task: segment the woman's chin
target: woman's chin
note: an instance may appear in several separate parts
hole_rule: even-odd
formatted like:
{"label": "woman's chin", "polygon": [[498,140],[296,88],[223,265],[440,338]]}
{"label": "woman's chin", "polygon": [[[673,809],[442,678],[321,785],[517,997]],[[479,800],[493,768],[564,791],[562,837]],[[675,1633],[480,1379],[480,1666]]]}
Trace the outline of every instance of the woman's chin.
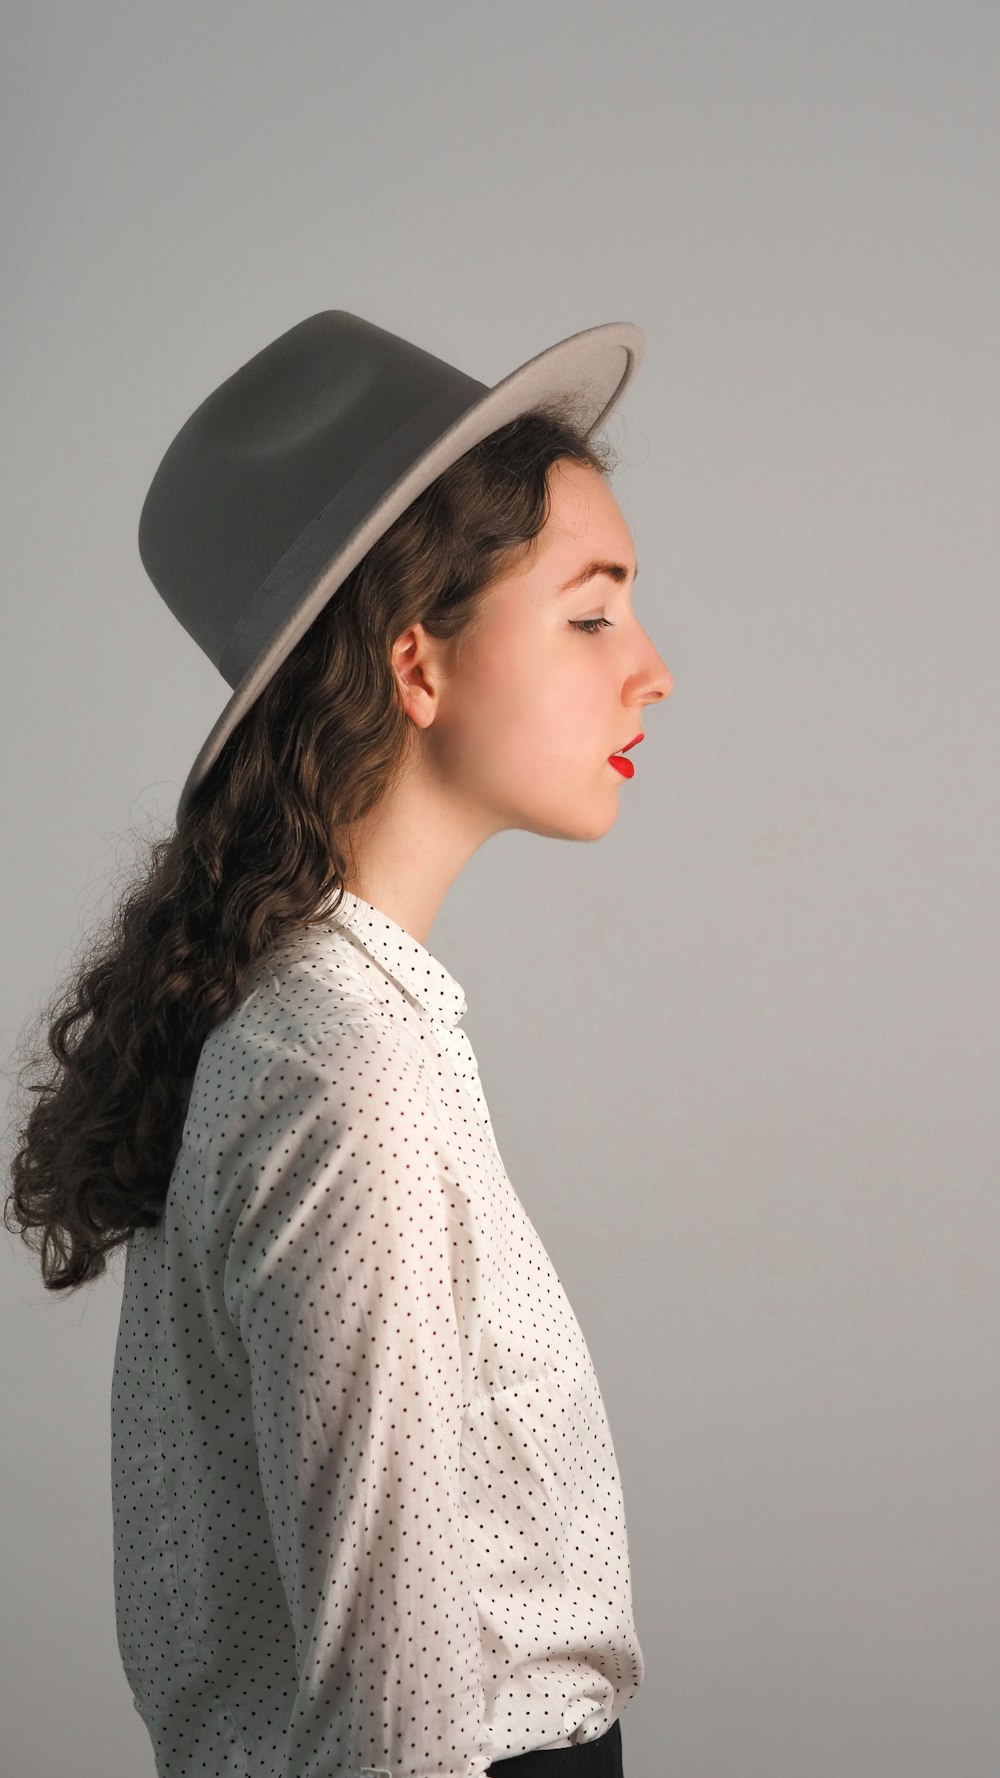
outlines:
{"label": "woman's chin", "polygon": [[523,830],[545,837],[569,840],[586,841],[600,839],[613,826],[619,811],[618,798],[608,798],[600,807],[600,799],[594,799],[589,809],[580,808],[575,811],[564,810],[550,817],[536,812],[517,823]]}

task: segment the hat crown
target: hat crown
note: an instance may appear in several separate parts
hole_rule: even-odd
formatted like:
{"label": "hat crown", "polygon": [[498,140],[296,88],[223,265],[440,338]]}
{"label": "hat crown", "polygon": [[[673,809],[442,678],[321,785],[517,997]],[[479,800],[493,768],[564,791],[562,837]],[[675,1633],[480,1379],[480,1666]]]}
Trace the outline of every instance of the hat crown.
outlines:
{"label": "hat crown", "polygon": [[452,397],[455,417],[482,397],[486,386],[421,348],[348,311],[329,310],[304,319],[264,347],[205,398],[183,424],[160,461],[139,516],[138,547],[146,572],[174,615],[232,685],[238,682],[250,661],[226,668],[225,649],[253,593],[334,495],[405,425],[443,397]]}

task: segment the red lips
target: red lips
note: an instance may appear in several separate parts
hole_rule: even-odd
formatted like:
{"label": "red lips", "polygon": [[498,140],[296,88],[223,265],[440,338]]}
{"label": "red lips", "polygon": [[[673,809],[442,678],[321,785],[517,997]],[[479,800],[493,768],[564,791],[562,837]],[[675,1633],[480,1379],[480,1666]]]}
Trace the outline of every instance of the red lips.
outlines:
{"label": "red lips", "polygon": [[626,751],[645,738],[641,731],[616,754],[609,756],[609,762],[623,775],[631,778],[634,774],[634,767],[631,761],[626,760],[622,756]]}

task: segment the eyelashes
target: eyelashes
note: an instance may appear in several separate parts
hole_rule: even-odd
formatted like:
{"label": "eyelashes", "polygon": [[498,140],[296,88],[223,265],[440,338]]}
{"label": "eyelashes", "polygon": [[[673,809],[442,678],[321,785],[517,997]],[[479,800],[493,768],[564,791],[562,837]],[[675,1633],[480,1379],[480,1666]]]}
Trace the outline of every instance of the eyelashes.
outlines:
{"label": "eyelashes", "polygon": [[587,620],[569,620],[572,626],[586,634],[596,634],[601,627],[614,627],[611,621],[603,617]]}

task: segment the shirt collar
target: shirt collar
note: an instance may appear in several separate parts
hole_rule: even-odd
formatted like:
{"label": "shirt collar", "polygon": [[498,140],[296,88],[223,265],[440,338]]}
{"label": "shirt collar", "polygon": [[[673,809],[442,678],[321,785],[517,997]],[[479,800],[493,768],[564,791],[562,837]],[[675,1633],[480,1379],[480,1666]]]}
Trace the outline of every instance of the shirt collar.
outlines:
{"label": "shirt collar", "polygon": [[426,1015],[438,1023],[456,1025],[467,1010],[466,996],[461,985],[429,950],[380,909],[345,890],[340,905],[329,916],[331,926],[344,928],[353,942],[360,946]]}

